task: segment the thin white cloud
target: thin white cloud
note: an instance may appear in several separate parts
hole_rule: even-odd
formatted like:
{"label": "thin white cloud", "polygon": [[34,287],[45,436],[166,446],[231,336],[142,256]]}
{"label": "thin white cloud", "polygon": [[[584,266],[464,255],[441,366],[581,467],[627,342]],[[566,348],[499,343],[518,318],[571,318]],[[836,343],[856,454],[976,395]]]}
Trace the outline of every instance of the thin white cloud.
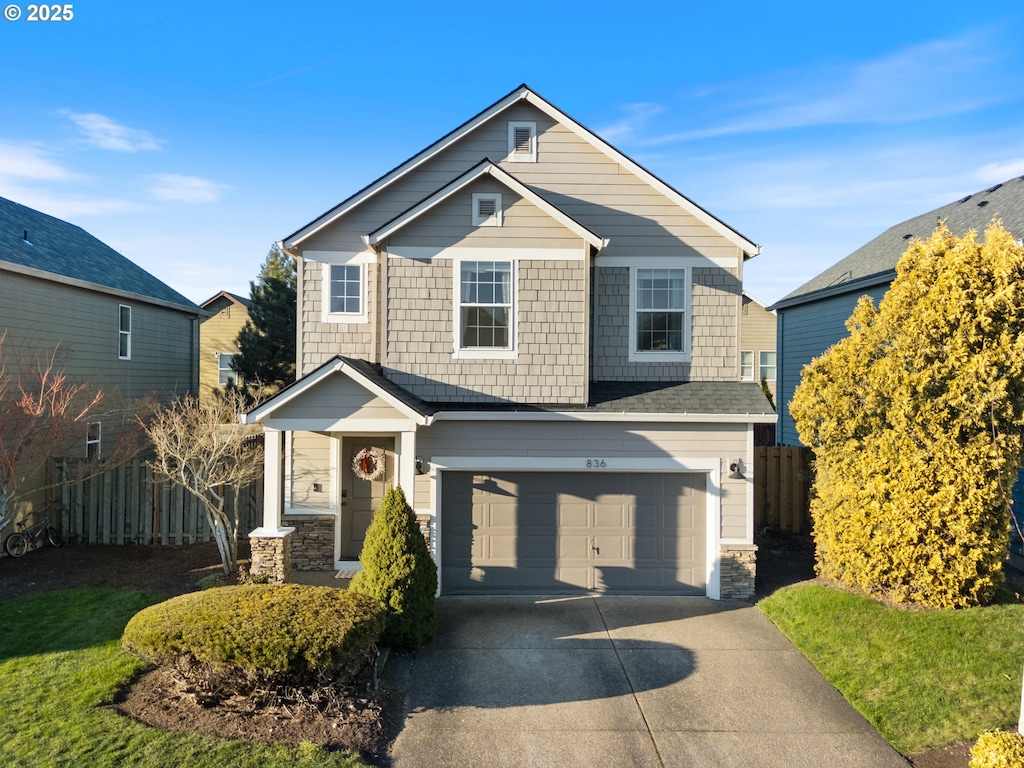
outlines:
{"label": "thin white cloud", "polygon": [[249,87],[258,87],[266,85],[286,79],[330,65],[331,61],[327,61],[316,64],[289,71],[252,83]]}
{"label": "thin white cloud", "polygon": [[97,113],[77,113],[62,109],[61,114],[75,124],[86,143],[101,149],[118,152],[131,153],[144,150],[160,150],[162,142],[146,130],[131,128],[120,124],[108,117]]}
{"label": "thin white cloud", "polygon": [[910,47],[886,56],[844,67],[822,64],[806,70],[769,73],[762,77],[733,84],[721,90],[736,93],[728,109],[737,115],[720,119],[709,127],[664,133],[641,141],[641,145],[656,145],[739,134],[764,132],[813,126],[873,123],[888,124],[909,122],[969,112],[1014,97],[998,78],[986,75],[997,54],[984,34],[971,33],[955,39],[934,41]]}
{"label": "thin white cloud", "polygon": [[81,176],[65,168],[56,162],[48,150],[36,144],[15,142],[0,140],[0,179],[25,179],[41,181],[67,181],[77,179]]}
{"label": "thin white cloud", "polygon": [[597,130],[597,134],[611,142],[620,141],[632,137],[652,119],[666,111],[666,107],[662,105],[653,103],[636,103],[621,106],[621,110],[626,113],[620,120]]}
{"label": "thin white cloud", "polygon": [[221,184],[205,178],[175,174],[154,174],[148,177],[155,183],[148,190],[151,196],[162,201],[171,201],[195,204],[216,202],[220,200],[224,192],[230,189],[229,185]]}
{"label": "thin white cloud", "polygon": [[1006,161],[989,163],[983,166],[976,171],[975,176],[980,182],[986,184],[1003,182],[1013,177],[1024,175],[1024,158],[1016,158]]}
{"label": "thin white cloud", "polygon": [[0,196],[4,197],[49,215],[75,223],[78,218],[97,216],[109,216],[140,211],[144,209],[139,203],[128,199],[113,197],[56,193],[16,184],[0,178]]}

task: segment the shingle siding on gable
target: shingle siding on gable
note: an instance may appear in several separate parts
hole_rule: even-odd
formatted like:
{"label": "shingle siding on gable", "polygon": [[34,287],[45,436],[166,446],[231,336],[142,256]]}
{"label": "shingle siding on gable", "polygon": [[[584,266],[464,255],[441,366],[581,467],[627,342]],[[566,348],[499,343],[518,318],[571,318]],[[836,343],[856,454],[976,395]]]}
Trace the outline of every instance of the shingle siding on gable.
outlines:
{"label": "shingle siding on gable", "polygon": [[370,322],[364,323],[323,323],[323,284],[325,265],[305,260],[301,264],[302,271],[301,312],[300,318],[302,333],[300,352],[300,377],[307,374],[328,360],[337,355],[374,361],[377,355],[375,343],[377,325],[373,320],[379,304],[378,266],[374,265],[364,265],[367,275],[367,304]]}
{"label": "shingle siding on gable", "polygon": [[582,403],[585,399],[585,278],[583,261],[520,261],[516,283],[519,349],[515,360],[479,360],[453,359],[453,284],[452,261],[437,259],[433,263],[394,258],[389,260],[388,299],[388,335],[385,368],[388,378],[417,396],[432,402],[485,402],[518,401],[537,403]]}
{"label": "shingle siding on gable", "polygon": [[778,366],[777,399],[779,416],[778,443],[784,445],[802,445],[787,405],[791,402],[805,365],[848,335],[845,325],[861,295],[870,295],[877,306],[890,285],[886,284],[867,291],[844,294],[805,304],[777,310],[777,334]]}
{"label": "shingle siding on gable", "polygon": [[634,342],[629,336],[629,267],[599,267],[594,270],[593,347],[592,379],[596,381],[712,381],[737,379],[737,320],[742,287],[732,271],[719,268],[696,268],[692,269],[693,281],[691,336],[692,354],[690,363],[654,362],[629,362],[629,345]]}

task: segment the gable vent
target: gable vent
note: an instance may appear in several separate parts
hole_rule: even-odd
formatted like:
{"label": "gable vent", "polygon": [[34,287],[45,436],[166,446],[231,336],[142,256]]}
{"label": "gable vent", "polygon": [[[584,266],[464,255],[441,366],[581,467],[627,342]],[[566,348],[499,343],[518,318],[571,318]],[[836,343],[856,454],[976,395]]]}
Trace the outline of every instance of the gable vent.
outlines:
{"label": "gable vent", "polygon": [[529,127],[522,126],[514,128],[514,151],[518,154],[531,154],[531,131]]}
{"label": "gable vent", "polygon": [[496,211],[496,200],[492,198],[483,197],[485,198],[478,198],[477,202],[478,206],[477,211],[478,217],[482,219],[488,218],[494,215]]}

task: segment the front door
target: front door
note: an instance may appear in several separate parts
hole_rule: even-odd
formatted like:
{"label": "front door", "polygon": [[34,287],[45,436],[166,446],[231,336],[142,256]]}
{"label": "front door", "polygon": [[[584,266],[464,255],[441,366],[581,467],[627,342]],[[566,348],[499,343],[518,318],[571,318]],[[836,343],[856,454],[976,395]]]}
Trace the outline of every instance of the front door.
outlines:
{"label": "front door", "polygon": [[362,549],[366,532],[388,487],[394,483],[395,438],[345,438],[343,444],[343,458],[340,545],[340,560],[354,561],[358,559]]}

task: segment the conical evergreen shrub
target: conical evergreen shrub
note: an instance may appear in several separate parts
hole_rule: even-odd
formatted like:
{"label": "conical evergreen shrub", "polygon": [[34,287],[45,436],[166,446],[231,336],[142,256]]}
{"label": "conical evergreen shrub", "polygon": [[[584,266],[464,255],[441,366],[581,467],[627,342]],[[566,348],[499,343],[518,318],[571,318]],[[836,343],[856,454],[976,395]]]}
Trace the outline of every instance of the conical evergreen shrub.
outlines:
{"label": "conical evergreen shrub", "polygon": [[368,529],[360,558],[363,568],[352,580],[349,590],[376,598],[384,606],[387,616],[381,642],[396,647],[413,648],[423,644],[433,636],[436,628],[435,597],[437,586],[437,571],[417,522],[401,488],[393,485],[387,492]]}

